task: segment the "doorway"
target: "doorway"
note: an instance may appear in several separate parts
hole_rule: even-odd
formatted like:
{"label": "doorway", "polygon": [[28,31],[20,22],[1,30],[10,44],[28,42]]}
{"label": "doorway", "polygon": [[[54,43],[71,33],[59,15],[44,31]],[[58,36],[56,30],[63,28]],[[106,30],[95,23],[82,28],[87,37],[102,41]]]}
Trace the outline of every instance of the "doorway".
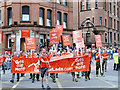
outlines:
{"label": "doorway", "polygon": [[25,52],[25,45],[24,47],[25,43],[25,38],[20,38],[21,47],[20,50],[23,51],[24,50]]}

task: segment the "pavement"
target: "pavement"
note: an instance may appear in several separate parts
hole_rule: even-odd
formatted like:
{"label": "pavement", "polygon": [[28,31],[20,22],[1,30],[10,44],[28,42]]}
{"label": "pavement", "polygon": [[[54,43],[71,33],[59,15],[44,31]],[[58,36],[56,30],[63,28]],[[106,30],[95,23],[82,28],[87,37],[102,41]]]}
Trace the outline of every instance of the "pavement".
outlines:
{"label": "pavement", "polygon": [[[70,73],[59,73],[59,78],[56,79],[56,83],[53,83],[51,78],[49,76],[49,84],[51,88],[62,89],[62,90],[66,88],[73,88],[71,89],[78,88],[86,88],[90,89],[95,88],[103,88],[107,89],[108,88],[112,89],[114,88],[118,88],[118,85],[120,85],[120,82],[118,82],[118,71],[114,71],[113,69],[114,61],[112,60],[108,60],[107,65],[107,72],[105,72],[105,77],[99,75],[97,78],[95,74],[96,72],[96,66],[92,64],[92,69],[91,73],[90,77],[91,75],[91,80],[85,81],[85,77],[82,77],[80,72],[81,79],[80,77],[78,80],[78,82],[74,82],[72,81],[72,77]],[[32,83],[32,80],[29,79],[29,74],[25,74],[25,76],[20,78],[20,81],[18,82],[17,83],[16,74],[15,77],[14,83],[11,83],[10,80],[12,77],[11,71],[10,70],[6,70],[6,72],[4,75],[1,71],[1,74],[0,87],[4,89],[11,89],[13,90],[17,88],[25,88],[23,89],[28,88],[33,89],[37,88],[41,88],[41,79],[40,81],[36,81],[36,80],[34,81],[36,82]],[[44,84],[46,88],[45,79],[44,77],[44,79]],[[94,63],[95,65],[95,60]]]}

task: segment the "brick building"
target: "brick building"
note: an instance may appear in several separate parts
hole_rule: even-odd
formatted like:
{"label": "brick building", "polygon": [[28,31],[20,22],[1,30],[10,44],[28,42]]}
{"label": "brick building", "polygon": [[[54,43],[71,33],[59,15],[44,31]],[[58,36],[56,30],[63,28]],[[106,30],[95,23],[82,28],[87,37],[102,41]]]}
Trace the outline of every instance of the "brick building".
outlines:
{"label": "brick building", "polygon": [[[103,0],[79,0],[76,6],[77,8],[78,6],[78,12],[79,10],[78,17],[76,20],[77,21],[78,19],[78,25],[76,26],[80,27],[82,22],[88,19],[89,20],[91,20],[95,25],[96,29],[97,29],[99,34],[101,34],[102,38],[103,47],[104,46],[120,46],[120,0],[119,2],[116,0],[111,0],[111,2],[106,2],[109,0],[104,0],[104,2],[101,1]],[[86,33],[84,33],[84,37],[85,43],[86,45],[90,46],[95,43],[94,33],[92,32],[93,30],[93,28],[88,22],[83,29],[85,31],[83,32],[88,32]],[[88,29],[89,27],[89,31]]]}
{"label": "brick building", "polygon": [[73,6],[72,2],[66,2],[66,0],[61,0],[63,1],[58,0],[57,2],[49,0],[43,1],[42,3],[42,0],[13,0],[8,0],[6,1],[1,1],[0,4],[0,11],[1,15],[0,22],[1,30],[3,30],[3,42],[0,46],[0,53],[4,53],[4,51],[8,50],[13,52],[16,51],[24,50],[25,48],[24,49],[25,38],[21,38],[21,29],[30,29],[30,37],[35,37],[36,47],[36,49],[38,52],[40,43],[41,43],[42,46],[49,45],[49,32],[52,31],[52,28],[55,28],[56,24],[59,25],[63,25],[64,28],[63,35],[69,34],[67,35],[72,35],[71,30],[72,32],[73,27],[71,26],[73,26],[71,22],[74,22],[72,21],[73,11]]}
{"label": "brick building", "polygon": [[[74,30],[78,30],[81,26],[82,23],[86,20],[90,20],[94,23],[97,30],[102,36],[102,40],[103,46],[114,46],[115,44],[120,47],[120,2],[98,2],[101,0],[74,0],[74,3],[73,0],[35,0],[6,0],[0,2],[0,30],[3,30],[3,41],[1,45],[0,43],[0,53],[4,53],[4,51],[8,50],[13,52],[16,51],[24,50],[24,45],[25,39],[21,37],[21,29],[30,29],[30,35],[31,37],[35,37],[36,45],[36,49],[38,52],[40,43],[44,46],[47,45],[48,47],[49,43],[49,31],[50,31],[57,25],[62,25],[64,26],[63,35],[67,34],[71,36],[71,41],[72,41],[72,31]],[[93,32],[93,28],[90,23],[87,23],[83,29],[84,31],[84,35],[83,33],[85,44],[90,47],[93,44],[95,44],[95,37]],[[71,43],[73,46],[72,42]]]}

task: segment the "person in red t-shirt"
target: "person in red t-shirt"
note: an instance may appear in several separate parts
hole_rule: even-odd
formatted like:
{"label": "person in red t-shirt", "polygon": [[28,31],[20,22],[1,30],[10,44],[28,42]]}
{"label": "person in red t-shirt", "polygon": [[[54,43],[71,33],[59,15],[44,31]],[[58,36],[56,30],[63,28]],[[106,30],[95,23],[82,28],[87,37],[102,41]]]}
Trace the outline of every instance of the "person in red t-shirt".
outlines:
{"label": "person in red t-shirt", "polygon": [[48,71],[49,67],[48,55],[46,54],[46,50],[44,49],[43,48],[41,52],[43,53],[39,56],[40,62],[40,66],[41,74],[41,78],[42,88],[45,89],[43,83],[44,74],[46,77],[46,79],[47,89],[51,89],[50,88],[48,84],[48,73],[49,75]]}
{"label": "person in red t-shirt", "polygon": [[2,64],[3,75],[4,73],[5,75],[5,62],[6,58],[3,54],[3,56],[1,56],[0,60]]}
{"label": "person in red t-shirt", "polygon": [[[97,49],[97,52],[95,56],[96,56],[96,77],[98,77],[98,73],[100,66],[100,55]],[[101,73],[101,70],[100,71]]]}
{"label": "person in red t-shirt", "polygon": [[104,65],[105,67],[105,73],[107,70],[107,59],[109,56],[106,51],[107,50],[103,50],[102,56],[101,54],[103,60],[102,67],[102,71],[101,75],[103,76],[104,72]]}

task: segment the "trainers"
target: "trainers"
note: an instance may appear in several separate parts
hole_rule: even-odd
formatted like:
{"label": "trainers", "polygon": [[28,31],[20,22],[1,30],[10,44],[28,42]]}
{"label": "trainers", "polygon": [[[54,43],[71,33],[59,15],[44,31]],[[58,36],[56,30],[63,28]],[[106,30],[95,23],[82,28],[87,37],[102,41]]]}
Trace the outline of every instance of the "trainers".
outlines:
{"label": "trainers", "polygon": [[34,83],[34,80],[32,80],[32,83]]}
{"label": "trainers", "polygon": [[28,78],[31,79],[32,79],[32,77]]}
{"label": "trainers", "polygon": [[42,85],[42,89],[45,89],[44,85]]}
{"label": "trainers", "polygon": [[76,80],[75,78],[75,82],[78,82],[77,78]]}
{"label": "trainers", "polygon": [[47,86],[47,89],[51,89],[50,86]]}
{"label": "trainers", "polygon": [[87,79],[90,80],[90,78]]}
{"label": "trainers", "polygon": [[14,83],[14,80],[10,80],[11,83]]}

